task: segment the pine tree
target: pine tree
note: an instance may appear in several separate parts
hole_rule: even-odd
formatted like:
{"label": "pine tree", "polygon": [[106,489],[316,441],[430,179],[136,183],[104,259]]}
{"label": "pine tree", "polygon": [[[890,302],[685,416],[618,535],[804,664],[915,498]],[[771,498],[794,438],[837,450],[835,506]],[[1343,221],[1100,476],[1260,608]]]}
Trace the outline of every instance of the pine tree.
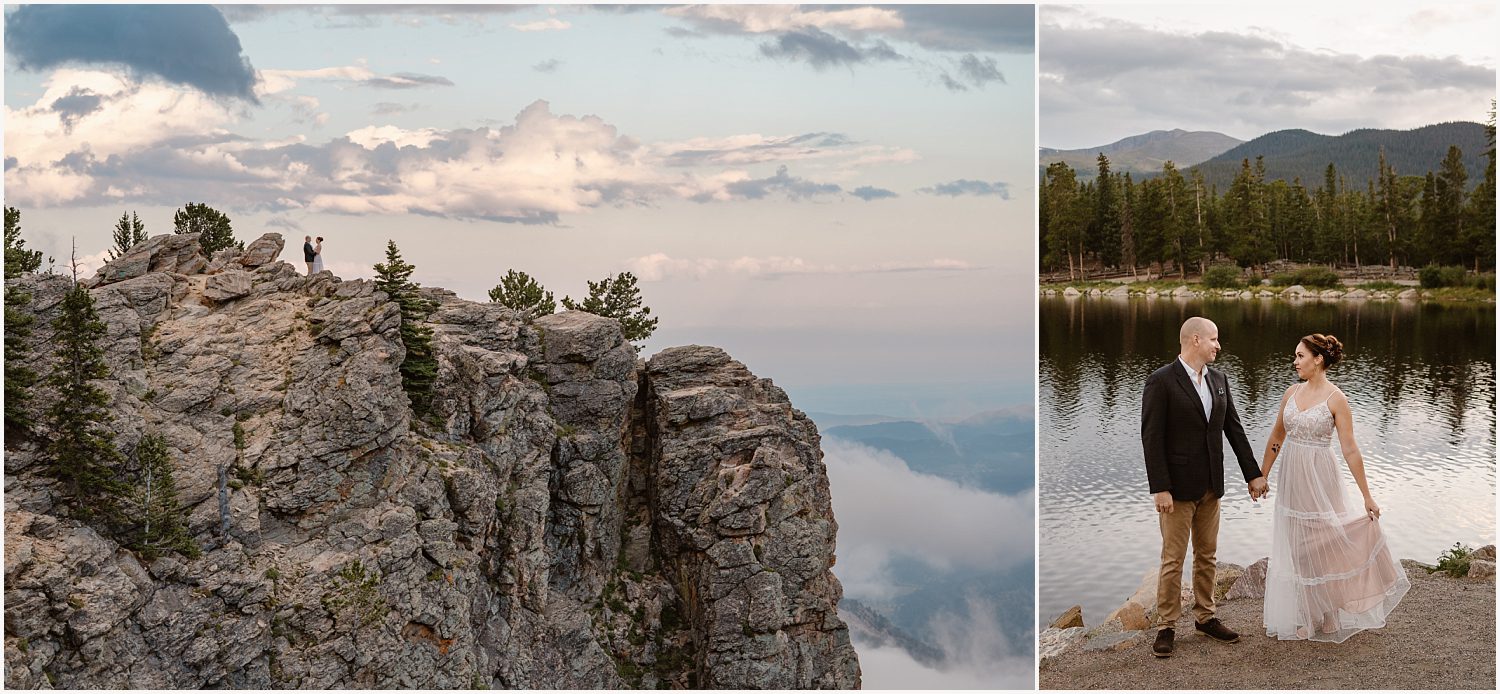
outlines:
{"label": "pine tree", "polygon": [[90,522],[117,523],[121,520],[119,500],[128,493],[128,486],[118,479],[114,466],[123,461],[113,442],[113,433],[106,427],[113,419],[108,410],[109,399],[106,393],[91,382],[110,376],[98,342],[106,336],[106,326],[99,318],[89,291],[76,281],[76,264],[74,282],[61,303],[60,315],[53,321],[55,351],[53,369],[46,382],[55,390],[57,398],[46,411],[46,423],[50,439],[46,449],[49,473],[63,484],[63,494],[76,518]]}
{"label": "pine tree", "polygon": [[1089,218],[1088,202],[1079,195],[1074,171],[1064,162],[1056,162],[1047,166],[1045,187],[1048,206],[1048,247],[1051,254],[1061,253],[1065,255],[1070,279],[1081,278],[1084,273],[1082,266],[1086,231]]}
{"label": "pine tree", "polygon": [[1165,273],[1165,261],[1167,242],[1164,233],[1167,224],[1168,212],[1163,191],[1164,186],[1160,178],[1145,178],[1137,188],[1137,197],[1134,234],[1137,261],[1144,264],[1149,268],[1154,263],[1156,267],[1155,276],[1160,279]]}
{"label": "pine tree", "polygon": [[488,294],[491,301],[519,311],[525,311],[530,318],[556,313],[556,304],[553,293],[544,289],[537,281],[526,273],[509,269],[500,284],[491,289]]}
{"label": "pine tree", "polygon": [[1118,182],[1111,173],[1109,159],[1101,152],[1097,158],[1097,172],[1091,224],[1091,245],[1096,251],[1103,265],[1107,267],[1118,267],[1122,259],[1119,202],[1117,192]]}
{"label": "pine tree", "polygon": [[1186,278],[1186,271],[1189,265],[1197,262],[1200,256],[1196,242],[1198,235],[1190,221],[1194,204],[1185,180],[1170,160],[1163,163],[1162,181],[1166,207],[1162,230],[1170,253],[1182,278]]}
{"label": "pine tree", "polygon": [[[30,302],[31,295],[18,287],[6,286],[4,293],[4,411],[6,448],[12,448],[29,438],[34,424],[29,404],[32,398],[32,388],[38,380],[38,375],[24,363],[30,352],[26,343],[35,317],[21,308]],[[6,206],[4,231],[5,247],[5,261],[4,278],[10,279],[38,271],[41,261],[41,251],[28,250],[20,236],[20,211],[15,208]]]}
{"label": "pine tree", "polygon": [[174,214],[174,233],[181,234],[196,233],[200,234],[199,244],[205,254],[210,256],[217,251],[237,246],[244,247],[234,237],[230,219],[222,213],[204,204],[191,202]]}
{"label": "pine tree", "polygon": [[634,342],[647,339],[654,331],[659,319],[650,316],[651,309],[643,305],[636,278],[631,272],[624,272],[612,278],[608,276],[599,282],[588,281],[589,294],[581,304],[573,302],[570,297],[564,297],[563,305],[570,310],[578,310],[619,320],[626,340]]}
{"label": "pine tree", "polygon": [[20,238],[21,228],[20,224],[21,214],[17,208],[6,206],[4,225],[5,259],[4,278],[9,279],[28,273],[37,272],[40,268],[42,252],[25,248],[25,241]]}
{"label": "pine tree", "polygon": [[1460,264],[1465,260],[1464,256],[1470,254],[1460,244],[1466,236],[1464,207],[1468,173],[1463,162],[1461,150],[1456,146],[1450,146],[1435,178],[1436,201],[1434,206],[1437,217],[1433,228],[1437,236],[1430,248],[1433,259],[1442,264]]}
{"label": "pine tree", "polygon": [[404,261],[394,241],[388,241],[386,262],[374,264],[376,287],[399,305],[402,317],[400,332],[406,355],[400,368],[404,388],[410,399],[414,413],[423,420],[430,415],[433,386],[436,379],[437,365],[431,346],[433,331],[423,322],[436,308],[436,303],[420,296],[420,285],[409,280],[415,266]]}
{"label": "pine tree", "polygon": [[1468,218],[1465,228],[1464,246],[1473,252],[1473,269],[1477,272],[1484,268],[1494,269],[1496,262],[1495,252],[1496,244],[1496,151],[1495,147],[1496,125],[1494,100],[1485,128],[1489,147],[1484,153],[1487,161],[1483,179],[1471,194],[1465,212]]}
{"label": "pine tree", "polygon": [[1121,212],[1120,216],[1121,228],[1120,240],[1122,261],[1130,268],[1133,278],[1136,274],[1137,260],[1135,233],[1135,188],[1130,174],[1128,170],[1124,175]]}
{"label": "pine tree", "polygon": [[131,521],[134,525],[128,545],[149,561],[170,550],[191,558],[199,557],[200,549],[189,534],[179,505],[169,452],[164,439],[158,434],[151,433],[143,436],[135,452],[139,480],[130,496],[128,507]]}
{"label": "pine tree", "polygon": [[143,224],[137,215],[132,213],[122,213],[122,217],[117,221],[113,231],[114,246],[110,251],[109,260],[113,260],[123,256],[133,246],[148,239]]}

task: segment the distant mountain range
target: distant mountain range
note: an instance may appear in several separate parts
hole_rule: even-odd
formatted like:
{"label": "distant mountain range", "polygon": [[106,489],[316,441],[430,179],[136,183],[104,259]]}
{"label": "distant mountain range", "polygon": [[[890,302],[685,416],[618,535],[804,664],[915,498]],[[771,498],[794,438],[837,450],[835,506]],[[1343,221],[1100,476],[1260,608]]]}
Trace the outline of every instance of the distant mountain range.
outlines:
{"label": "distant mountain range", "polygon": [[947,657],[943,650],[916,637],[893,623],[877,610],[856,599],[846,597],[840,601],[838,608],[839,615],[849,627],[851,637],[857,648],[874,647],[895,647],[904,651],[920,664],[940,669]]}
{"label": "distant mountain range", "polygon": [[[925,422],[886,419],[873,416],[849,417],[814,416],[823,436],[833,436],[891,452],[901,458],[913,471],[943,478],[996,493],[1013,494],[1035,487],[1033,463],[1034,443],[1034,419],[1028,407],[988,412],[960,420],[941,422]],[[837,421],[870,422],[833,425]]]}
{"label": "distant mountain range", "polygon": [[1321,186],[1327,165],[1332,162],[1349,187],[1364,188],[1369,180],[1377,176],[1380,149],[1384,148],[1387,160],[1399,175],[1424,175],[1429,171],[1437,171],[1450,145],[1457,145],[1463,153],[1471,189],[1482,179],[1484,162],[1482,154],[1489,147],[1482,124],[1470,122],[1450,122],[1408,130],[1359,129],[1337,136],[1323,135],[1300,129],[1278,131],[1266,134],[1234,147],[1197,165],[1208,184],[1217,186],[1221,193],[1229,186],[1245,158],[1253,165],[1256,156],[1264,156],[1267,180],[1300,180],[1309,190]]}
{"label": "distant mountain range", "polygon": [[1217,132],[1176,130],[1160,130],[1125,138],[1113,143],[1096,147],[1068,150],[1041,148],[1039,152],[1040,169],[1044,170],[1047,165],[1059,161],[1065,162],[1074,169],[1079,180],[1091,180],[1097,174],[1097,157],[1101,152],[1110,159],[1112,171],[1119,173],[1147,174],[1159,172],[1163,163],[1170,160],[1181,169],[1210,159],[1239,145],[1244,141]]}

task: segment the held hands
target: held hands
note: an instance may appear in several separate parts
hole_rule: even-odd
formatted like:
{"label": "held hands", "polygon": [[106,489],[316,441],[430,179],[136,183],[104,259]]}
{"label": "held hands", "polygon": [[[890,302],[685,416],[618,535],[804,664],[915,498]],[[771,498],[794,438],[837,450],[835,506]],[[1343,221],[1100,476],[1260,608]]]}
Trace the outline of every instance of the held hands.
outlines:
{"label": "held hands", "polygon": [[1266,477],[1263,475],[1249,482],[1249,493],[1252,500],[1257,500],[1267,497],[1269,493],[1269,486]]}
{"label": "held hands", "polygon": [[1381,509],[1371,496],[1365,496],[1364,503],[1367,514],[1373,519],[1379,519],[1381,513]]}
{"label": "held hands", "polygon": [[1152,496],[1155,508],[1158,513],[1172,513],[1174,505],[1170,491],[1157,492]]}

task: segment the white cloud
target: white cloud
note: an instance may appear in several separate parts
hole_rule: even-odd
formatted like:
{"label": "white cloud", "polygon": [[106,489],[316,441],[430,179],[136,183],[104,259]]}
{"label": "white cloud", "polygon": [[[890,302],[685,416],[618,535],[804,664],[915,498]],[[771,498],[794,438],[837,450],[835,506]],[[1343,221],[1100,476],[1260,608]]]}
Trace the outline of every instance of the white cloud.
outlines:
{"label": "white cloud", "polygon": [[346,82],[359,86],[392,89],[403,89],[427,86],[452,86],[451,81],[439,76],[408,73],[382,74],[373,71],[363,64],[300,70],[258,70],[259,81],[256,86],[256,94],[260,97],[284,92],[296,87],[299,82],[308,80]]}
{"label": "white cloud", "polygon": [[897,558],[917,559],[937,569],[968,568],[1000,570],[1031,559],[1033,552],[1033,494],[1008,496],[966,487],[945,479],[913,472],[901,459],[891,453],[834,437],[825,437],[822,442],[839,529],[837,574],[849,594],[879,598],[892,596],[896,588],[888,574],[888,563]]}
{"label": "white cloud", "polygon": [[808,27],[854,31],[888,31],[902,28],[904,23],[899,12],[894,9],[873,7],[860,7],[831,10],[800,10],[794,5],[691,5],[665,9],[664,13],[670,16],[732,25],[747,33],[766,33],[787,31]]}
{"label": "white cloud", "polygon": [[967,261],[945,258],[939,258],[921,262],[895,261],[861,265],[847,265],[811,263],[799,257],[779,256],[752,257],[744,256],[728,260],[709,258],[676,258],[659,252],[626,260],[626,267],[643,281],[659,281],[667,279],[703,279],[734,275],[745,277],[757,277],[793,275],[842,275],[867,273],[944,271],[968,271],[984,269]]}
{"label": "white cloud", "polygon": [[[65,204],[87,196],[98,181],[87,170],[86,164],[159,146],[168,141],[199,138],[224,139],[229,134],[221,127],[234,119],[228,107],[194,90],[179,90],[162,83],[131,84],[124,77],[107,71],[64,69],[53,72],[43,84],[43,93],[32,106],[16,109],[5,106],[5,156],[16,160],[5,174],[11,204],[45,206]],[[98,98],[98,109],[65,117],[53,108],[58,100],[73,94]]]}
{"label": "white cloud", "polygon": [[[770,176],[741,167],[821,158],[846,176],[856,166],[915,158],[908,150],[857,142],[839,133],[768,136],[752,134],[644,145],[597,116],[555,115],[544,100],[524,108],[509,126],[472,129],[407,128],[371,124],[322,143],[307,142],[304,135],[273,142],[244,136],[226,129],[247,116],[191,91],[178,92],[159,84],[133,85],[118,75],[101,71],[59,70],[49,77],[42,96],[30,106],[6,110],[7,187],[14,203],[38,206],[115,202],[127,191],[142,203],[179,204],[182,199],[213,199],[229,209],[297,210],[359,215],[410,213],[522,223],[556,223],[562,216],[604,206],[647,205],[673,198],[706,203],[766,199],[837,199],[847,192],[836,184],[792,174],[783,163]],[[310,70],[263,71],[262,100],[286,105],[295,121],[320,125],[329,119],[318,98],[292,92],[299,80],[400,80],[402,76],[380,76],[359,65]],[[747,274],[808,271],[804,268],[749,258],[736,267]]]}
{"label": "white cloud", "polygon": [[571,27],[570,23],[566,21],[553,18],[524,23],[512,23],[508,26],[516,31],[527,32],[553,31],[558,30],[565,30]]}
{"label": "white cloud", "polygon": [[1008,655],[1014,649],[996,621],[993,610],[981,601],[973,600],[968,602],[966,615],[942,614],[928,626],[934,642],[947,656],[941,667],[934,667],[918,662],[902,649],[891,646],[871,647],[857,643],[864,688],[928,690],[941,689],[1027,689],[1033,688],[1034,666],[1033,658]]}
{"label": "white cloud", "polygon": [[409,147],[426,148],[435,140],[441,138],[443,134],[438,130],[430,128],[423,128],[415,130],[408,130],[393,126],[369,126],[346,133],[350,141],[371,150],[388,141],[398,147]]}
{"label": "white cloud", "polygon": [[[110,249],[105,250],[89,255],[84,256],[77,259],[77,276],[81,279],[89,278],[96,274],[104,265],[107,261],[110,253]],[[71,271],[65,262],[61,272],[68,273]]]}

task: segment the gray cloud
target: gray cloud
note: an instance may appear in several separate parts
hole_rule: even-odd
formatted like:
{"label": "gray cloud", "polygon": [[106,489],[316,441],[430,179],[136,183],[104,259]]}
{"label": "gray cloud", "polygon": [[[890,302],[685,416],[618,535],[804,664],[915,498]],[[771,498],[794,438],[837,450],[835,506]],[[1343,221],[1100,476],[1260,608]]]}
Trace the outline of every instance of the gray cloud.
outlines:
{"label": "gray cloud", "polygon": [[779,192],[794,200],[799,200],[822,195],[830,195],[842,192],[842,188],[837,184],[821,183],[790,175],[785,165],[777,168],[776,174],[767,178],[738,181],[726,184],[725,189],[733,197],[745,199],[762,199],[775,192]]}
{"label": "gray cloud", "polygon": [[218,9],[208,6],[174,5],[27,5],[7,14],[5,24],[6,51],[22,70],[43,70],[67,64],[122,65],[138,76],[152,76],[197,89],[209,95],[258,103],[252,89],[256,81],[253,67],[242,53],[240,42]]}
{"label": "gray cloud", "polygon": [[845,148],[858,143],[842,133],[815,132],[800,135],[776,138],[766,138],[747,144],[712,143],[675,150],[666,155],[666,163],[671,166],[696,166],[712,164],[742,164],[814,156],[831,149]]}
{"label": "gray cloud", "polygon": [[532,70],[543,73],[551,73],[556,71],[563,63],[560,59],[553,58],[538,63],[532,66]]}
{"label": "gray cloud", "polygon": [[278,15],[296,12],[332,19],[342,20],[337,26],[371,26],[384,18],[429,18],[451,23],[459,19],[479,19],[489,15],[509,14],[533,8],[527,5],[480,4],[360,4],[338,5],[229,5],[216,6],[231,23],[245,23],[264,20]]}
{"label": "gray cloud", "polygon": [[960,62],[959,68],[961,74],[976,86],[983,86],[990,82],[998,82],[1002,84],[1006,82],[1004,76],[999,70],[994,59],[989,57],[981,58],[971,53],[964,55]]}
{"label": "gray cloud", "polygon": [[1297,127],[1334,134],[1361,127],[1409,128],[1444,121],[1482,118],[1494,93],[1495,70],[1451,56],[1395,55],[1362,56],[1301,47],[1266,37],[1226,31],[1175,33],[1115,19],[1093,17],[1086,23],[1065,27],[1053,20],[1061,8],[1044,8],[1040,27],[1045,48],[1039,55],[1042,144],[1051,147],[1090,147],[1151,130],[1176,128],[1225,132],[1246,139],[1274,130]]}
{"label": "gray cloud", "polygon": [[58,113],[64,125],[65,131],[71,133],[72,125],[80,118],[101,109],[102,97],[92,92],[79,87],[74,87],[68,94],[54,101],[51,107],[52,111]]}
{"label": "gray cloud", "polygon": [[960,179],[950,182],[937,184],[933,186],[922,188],[918,192],[927,194],[952,197],[967,195],[986,196],[997,196],[1003,199],[1010,199],[1009,187],[1007,183],[999,181],[993,182],[965,179]]}
{"label": "gray cloud", "polygon": [[389,76],[375,76],[360,82],[362,85],[376,88],[393,89],[410,89],[431,86],[454,86],[453,82],[442,76],[403,72],[393,74]]}
{"label": "gray cloud", "polygon": [[[798,5],[796,10],[835,12],[870,7],[896,12],[902,22],[900,27],[874,31],[848,31],[851,37],[882,37],[888,40],[909,42],[935,51],[986,51],[1010,53],[1031,53],[1034,49],[1034,7],[1028,5]],[[693,29],[677,31],[676,36],[701,36],[707,34],[751,35],[757,34],[744,24],[707,13],[677,12]]]}
{"label": "gray cloud", "polygon": [[273,227],[280,228],[295,232],[302,232],[303,228],[297,221],[285,216],[275,216],[268,219],[264,224],[268,227]]}
{"label": "gray cloud", "polygon": [[849,194],[866,201],[881,199],[898,197],[898,194],[890,190],[869,186],[862,186],[849,191]]}
{"label": "gray cloud", "polygon": [[905,25],[903,29],[893,33],[895,37],[912,41],[932,50],[959,51],[989,51],[1011,53],[1030,53],[1035,50],[1034,31],[1034,6],[1027,4],[1003,5],[917,5],[893,6],[900,11]]}
{"label": "gray cloud", "polygon": [[371,111],[375,115],[391,115],[403,113],[418,109],[421,105],[414,103],[410,104],[406,104],[391,102],[378,102]]}
{"label": "gray cloud", "polygon": [[867,47],[856,46],[817,28],[808,27],[801,30],[782,33],[773,41],[761,44],[760,52],[767,57],[805,62],[818,69],[876,61],[900,60],[904,58],[884,41],[877,41]]}
{"label": "gray cloud", "polygon": [[988,84],[994,82],[1001,84],[1007,83],[993,57],[980,57],[970,52],[954,63],[955,68],[964,81],[955,78],[945,69],[940,72],[939,78],[944,87],[955,92],[968,91],[970,87],[983,88]]}

